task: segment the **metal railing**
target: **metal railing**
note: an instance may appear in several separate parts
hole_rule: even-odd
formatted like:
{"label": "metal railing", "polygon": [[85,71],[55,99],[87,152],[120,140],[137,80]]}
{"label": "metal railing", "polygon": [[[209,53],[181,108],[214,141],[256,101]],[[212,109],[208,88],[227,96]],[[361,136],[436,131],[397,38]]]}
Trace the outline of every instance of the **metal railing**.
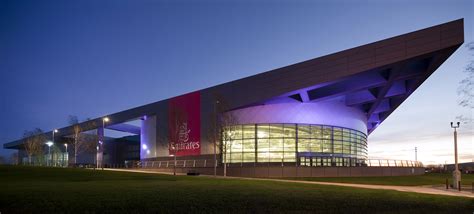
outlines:
{"label": "metal railing", "polygon": [[[189,167],[187,168],[204,167],[214,167],[214,161],[213,159],[207,160],[209,159],[198,159],[196,160],[176,160],[176,167],[180,167],[184,168]],[[170,160],[166,161],[141,161],[137,164],[133,164],[140,167],[141,168],[165,168],[174,167],[175,161],[173,160]]]}
{"label": "metal railing", "polygon": [[380,159],[368,159],[366,162],[368,167],[423,167],[423,166],[422,162],[418,161],[404,160],[400,160]]}
{"label": "metal railing", "polygon": [[[423,167],[423,163],[418,161],[402,160],[376,159],[369,159],[357,165],[360,167]],[[192,160],[176,160],[176,167],[185,168],[210,167],[214,167],[214,159],[194,159]],[[167,160],[163,161],[138,161],[132,166],[139,168],[167,168],[174,167],[175,161],[173,160]],[[260,162],[256,163],[252,162],[245,163],[226,163],[231,167],[240,167],[260,165],[290,166],[294,166],[297,164],[293,162]],[[310,166],[313,167],[336,167],[335,163],[334,165],[328,166]],[[218,166],[223,164],[218,159]],[[337,166],[338,167],[352,167],[350,166]],[[302,167],[307,167],[302,165],[298,165]]]}

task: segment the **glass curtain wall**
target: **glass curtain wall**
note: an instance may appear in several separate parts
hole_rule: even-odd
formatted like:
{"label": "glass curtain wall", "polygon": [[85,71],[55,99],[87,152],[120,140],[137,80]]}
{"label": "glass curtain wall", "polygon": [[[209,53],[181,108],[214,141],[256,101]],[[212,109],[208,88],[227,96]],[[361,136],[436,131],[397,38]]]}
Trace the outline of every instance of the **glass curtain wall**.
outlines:
{"label": "glass curtain wall", "polygon": [[295,162],[299,161],[301,165],[316,166],[353,166],[361,164],[367,159],[367,138],[365,134],[355,130],[339,127],[320,125],[298,124],[250,124],[246,125],[238,125],[231,128],[234,132],[233,137],[226,142],[227,153],[226,158],[226,163],[239,163],[258,162],[262,163],[275,162]]}

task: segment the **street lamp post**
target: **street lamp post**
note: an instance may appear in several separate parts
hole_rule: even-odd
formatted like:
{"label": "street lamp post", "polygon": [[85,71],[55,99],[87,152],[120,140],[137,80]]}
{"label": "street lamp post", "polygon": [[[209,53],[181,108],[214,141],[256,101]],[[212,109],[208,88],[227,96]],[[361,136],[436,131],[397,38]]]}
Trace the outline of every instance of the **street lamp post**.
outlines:
{"label": "street lamp post", "polygon": [[417,162],[417,147],[415,147],[415,162]]}
{"label": "street lamp post", "polygon": [[[59,130],[55,129],[52,131],[52,143],[54,146],[55,137],[55,133],[59,132],[57,131]],[[52,158],[51,156],[51,160],[52,162]]]}
{"label": "street lamp post", "polygon": [[173,151],[173,155],[172,155],[174,158],[173,171],[173,175],[176,175],[176,160],[177,162],[176,157],[176,149],[175,145],[171,145],[173,146],[171,147]]}
{"label": "street lamp post", "polygon": [[453,188],[458,188],[458,185],[461,180],[461,173],[459,170],[458,165],[458,161],[457,142],[457,128],[459,128],[460,124],[460,122],[455,123],[458,125],[453,125],[453,122],[451,122],[451,128],[455,129],[454,130],[454,142],[455,168],[453,172]]}
{"label": "street lamp post", "polygon": [[219,102],[217,99],[214,105],[214,111],[215,115],[214,122],[214,156],[214,176],[218,175],[217,174],[217,150],[218,134],[217,120],[218,120],[217,110],[217,106],[219,103]]}
{"label": "street lamp post", "polygon": [[48,161],[47,165],[50,166],[51,164],[51,147],[53,144],[53,142],[49,141],[45,144],[48,146]]}
{"label": "street lamp post", "polygon": [[68,160],[65,159],[68,158],[68,153],[69,155],[67,148],[68,147],[67,143],[64,144],[65,148],[65,154],[63,156],[64,166],[67,167],[68,165]]}
{"label": "street lamp post", "polygon": [[99,146],[97,148],[98,151],[96,152],[98,153],[96,158],[97,160],[97,168],[99,168],[99,159],[98,155],[100,150],[100,166],[102,169],[103,171],[103,146],[105,139],[105,123],[110,121],[108,117],[104,117],[102,120],[102,133],[100,137],[101,139],[99,141]]}

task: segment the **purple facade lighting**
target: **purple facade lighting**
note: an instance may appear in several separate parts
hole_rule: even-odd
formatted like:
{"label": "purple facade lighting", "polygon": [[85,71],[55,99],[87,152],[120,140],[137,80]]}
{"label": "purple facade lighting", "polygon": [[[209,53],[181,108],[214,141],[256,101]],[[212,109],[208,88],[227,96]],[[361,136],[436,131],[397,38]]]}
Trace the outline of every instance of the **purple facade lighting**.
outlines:
{"label": "purple facade lighting", "polygon": [[156,155],[156,142],[156,130],[156,116],[144,116],[142,121],[141,119],[140,136],[140,159],[149,158],[155,155]]}
{"label": "purple facade lighting", "polygon": [[358,108],[346,106],[344,99],[334,99],[316,103],[310,102],[305,103],[297,102],[286,102],[254,106],[232,111],[237,118],[239,124],[245,124],[283,123],[310,124],[319,124],[343,127],[354,129],[366,134],[367,134],[367,118],[363,111],[359,110]]}

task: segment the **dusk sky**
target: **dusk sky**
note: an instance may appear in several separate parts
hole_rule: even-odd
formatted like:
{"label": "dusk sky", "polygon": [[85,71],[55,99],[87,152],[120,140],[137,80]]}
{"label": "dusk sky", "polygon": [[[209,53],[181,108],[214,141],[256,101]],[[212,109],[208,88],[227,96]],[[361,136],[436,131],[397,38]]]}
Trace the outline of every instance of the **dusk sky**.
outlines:
{"label": "dusk sky", "polygon": [[[81,119],[97,117],[234,80],[291,64],[461,18],[464,18],[465,44],[474,40],[474,0],[420,1],[409,0],[395,1],[225,1],[148,1],[36,1],[0,0],[0,144],[19,139],[24,131],[38,127],[48,131],[57,127],[67,126],[67,115],[76,115]],[[463,109],[457,105],[458,98],[456,91],[459,81],[467,75],[462,72],[471,57],[463,45],[396,110],[369,136],[369,158],[414,159],[414,146],[418,147],[418,159],[426,164],[435,163],[454,162],[452,129],[449,124],[457,115],[474,116],[472,109]],[[474,157],[474,128],[472,124],[461,124],[459,131],[459,148],[460,162],[472,161]],[[12,151],[1,148],[0,155],[9,156]]]}

